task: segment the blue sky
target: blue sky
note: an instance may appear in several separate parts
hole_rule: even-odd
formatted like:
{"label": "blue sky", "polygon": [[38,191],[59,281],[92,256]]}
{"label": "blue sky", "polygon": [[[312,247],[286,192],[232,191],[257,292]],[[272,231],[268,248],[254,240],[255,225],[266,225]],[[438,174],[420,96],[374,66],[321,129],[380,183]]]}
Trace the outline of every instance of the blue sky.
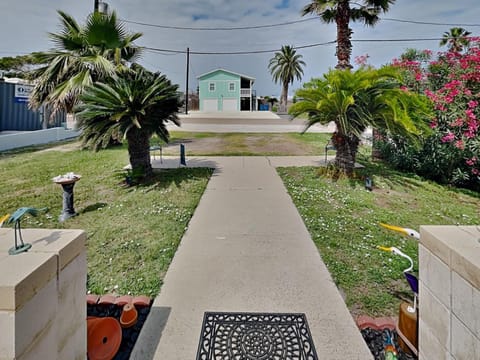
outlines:
{"label": "blue sky", "polygon": [[[307,4],[308,0],[251,0],[247,1],[227,0],[168,1],[148,0],[106,0],[111,9],[115,9],[119,17],[131,21],[181,27],[240,27],[282,23],[305,19],[300,16],[301,9]],[[289,25],[252,30],[218,31],[197,31],[153,28],[130,23],[125,26],[132,31],[144,32],[144,36],[137,41],[138,46],[185,51],[188,46],[192,52],[221,52],[275,50],[284,45],[300,46],[333,41],[337,35],[335,25],[326,25],[317,20],[312,20]],[[0,56],[8,56],[49,49],[52,45],[46,33],[58,30],[58,18],[55,10],[60,9],[74,16],[79,22],[83,22],[93,7],[93,0],[25,0],[21,1],[1,0],[0,12],[3,16],[0,25]],[[406,42],[355,42],[355,40],[376,39],[395,39],[438,38],[452,26],[446,25],[439,26],[402,23],[385,19],[372,29],[359,24],[352,24],[354,42],[352,60],[355,56],[369,54],[369,63],[379,66],[398,56],[408,47],[438,51],[438,41]],[[381,17],[427,22],[459,24],[480,24],[480,8],[478,0],[447,1],[443,0],[397,0],[389,12]],[[255,86],[259,95],[279,95],[281,86],[273,83],[267,68],[268,62],[274,53],[249,55],[191,55],[189,88],[194,90],[197,84],[196,77],[204,73],[219,67],[248,75],[256,78]],[[149,69],[162,72],[185,90],[186,54],[157,53],[146,50],[140,62]],[[298,50],[306,64],[304,81],[320,76],[336,64],[335,45],[325,45]],[[475,35],[480,35],[480,27],[463,26]],[[292,89],[300,87],[301,83],[295,82]]]}

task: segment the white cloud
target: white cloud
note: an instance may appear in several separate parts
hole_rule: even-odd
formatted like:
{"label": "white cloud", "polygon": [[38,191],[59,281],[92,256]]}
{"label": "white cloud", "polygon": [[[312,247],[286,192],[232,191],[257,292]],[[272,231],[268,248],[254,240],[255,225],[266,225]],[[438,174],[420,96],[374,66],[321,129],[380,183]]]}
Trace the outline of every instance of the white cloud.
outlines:
{"label": "white cloud", "polygon": [[[155,0],[106,0],[122,19],[171,26],[196,27],[217,27],[250,26],[302,20],[299,10],[309,2],[305,0],[243,1],[233,0],[161,1]],[[164,49],[200,51],[240,51],[277,49],[286,44],[297,46],[332,41],[336,36],[335,25],[327,25],[315,20],[287,26],[250,30],[228,31],[191,31],[163,29],[127,24],[129,30],[143,32],[144,36],[136,42],[140,45]],[[49,0],[35,0],[13,1],[3,0],[0,4],[0,12],[3,16],[0,25],[0,57],[47,49],[51,47],[46,33],[58,29],[57,7],[68,13],[82,23],[93,7],[93,1],[63,0],[54,2]],[[445,23],[480,23],[480,8],[477,0],[440,1],[432,0],[398,0],[383,17]],[[281,86],[273,84],[267,68],[268,61],[274,54],[262,54],[227,56],[191,55],[190,89],[196,89],[196,76],[218,67],[253,76],[256,80],[256,88],[259,95],[279,95]],[[367,28],[360,24],[351,24],[354,31],[353,39],[438,38],[452,26],[417,25],[382,20],[375,28]],[[429,42],[367,43],[353,42],[353,56],[368,54],[370,63],[379,66],[398,56],[408,47],[438,49],[438,40]],[[186,55],[164,55],[146,51],[141,62],[150,69],[164,72],[183,89],[185,85],[185,69]],[[304,80],[319,76],[336,64],[335,45],[327,45],[298,50],[306,63]],[[479,27],[466,27],[471,33],[479,35]],[[296,82],[293,88],[302,86]]]}

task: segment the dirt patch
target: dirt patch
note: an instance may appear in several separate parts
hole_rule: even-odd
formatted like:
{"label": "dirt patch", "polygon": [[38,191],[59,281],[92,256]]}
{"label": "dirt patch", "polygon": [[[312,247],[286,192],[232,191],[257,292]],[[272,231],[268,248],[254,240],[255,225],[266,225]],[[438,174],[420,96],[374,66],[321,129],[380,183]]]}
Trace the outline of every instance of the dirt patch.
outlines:
{"label": "dirt patch", "polygon": [[187,152],[187,154],[200,154],[217,153],[222,151],[222,149],[225,149],[227,145],[224,138],[218,137],[207,137],[209,138],[188,139],[180,141],[174,141],[163,147],[163,155],[180,155],[180,144],[184,144]]}
{"label": "dirt patch", "polygon": [[45,152],[58,151],[63,152],[67,152],[81,149],[81,145],[80,142],[71,142],[73,143],[68,143],[52,147],[37,151],[40,153]]}
{"label": "dirt patch", "polygon": [[298,143],[292,140],[287,142],[285,137],[280,135],[269,135],[268,137],[264,136],[250,136],[245,138],[245,144],[250,152],[259,153],[271,154],[276,153],[280,155],[304,155],[310,151],[309,147],[304,144]]}
{"label": "dirt patch", "polygon": [[187,155],[233,155],[237,154],[280,155],[290,156],[299,155],[313,155],[314,151],[310,145],[296,141],[284,134],[258,134],[260,135],[236,136],[231,136],[219,135],[212,137],[192,138],[177,140],[163,147],[163,155],[178,155],[180,151],[180,143],[185,144]]}

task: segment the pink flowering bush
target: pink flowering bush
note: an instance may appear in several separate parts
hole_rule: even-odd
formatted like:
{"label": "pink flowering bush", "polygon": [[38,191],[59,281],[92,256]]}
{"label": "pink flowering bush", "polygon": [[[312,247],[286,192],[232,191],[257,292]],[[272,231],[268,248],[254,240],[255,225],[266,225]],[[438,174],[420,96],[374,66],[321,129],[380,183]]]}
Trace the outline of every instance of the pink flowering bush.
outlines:
{"label": "pink flowering bush", "polygon": [[432,101],[435,111],[435,119],[431,122],[432,134],[426,138],[421,149],[417,150],[412,147],[402,139],[389,138],[381,147],[383,154],[398,167],[415,172],[437,181],[470,188],[480,190],[480,38],[471,38],[470,47],[463,53],[450,51],[438,54],[436,60],[431,60],[431,52],[417,53],[413,56],[393,60],[393,65],[404,70],[404,84],[406,91],[413,91],[425,94]]}

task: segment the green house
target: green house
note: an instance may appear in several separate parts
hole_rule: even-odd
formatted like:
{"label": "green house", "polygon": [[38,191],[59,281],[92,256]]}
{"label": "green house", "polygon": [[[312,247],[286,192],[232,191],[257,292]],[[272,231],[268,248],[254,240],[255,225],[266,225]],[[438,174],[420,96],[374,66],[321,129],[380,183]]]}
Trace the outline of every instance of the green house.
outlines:
{"label": "green house", "polygon": [[199,84],[199,105],[200,111],[210,112],[227,111],[251,111],[256,109],[256,102],[255,91],[252,89],[255,78],[222,69],[217,69],[206,73],[197,77]]}

